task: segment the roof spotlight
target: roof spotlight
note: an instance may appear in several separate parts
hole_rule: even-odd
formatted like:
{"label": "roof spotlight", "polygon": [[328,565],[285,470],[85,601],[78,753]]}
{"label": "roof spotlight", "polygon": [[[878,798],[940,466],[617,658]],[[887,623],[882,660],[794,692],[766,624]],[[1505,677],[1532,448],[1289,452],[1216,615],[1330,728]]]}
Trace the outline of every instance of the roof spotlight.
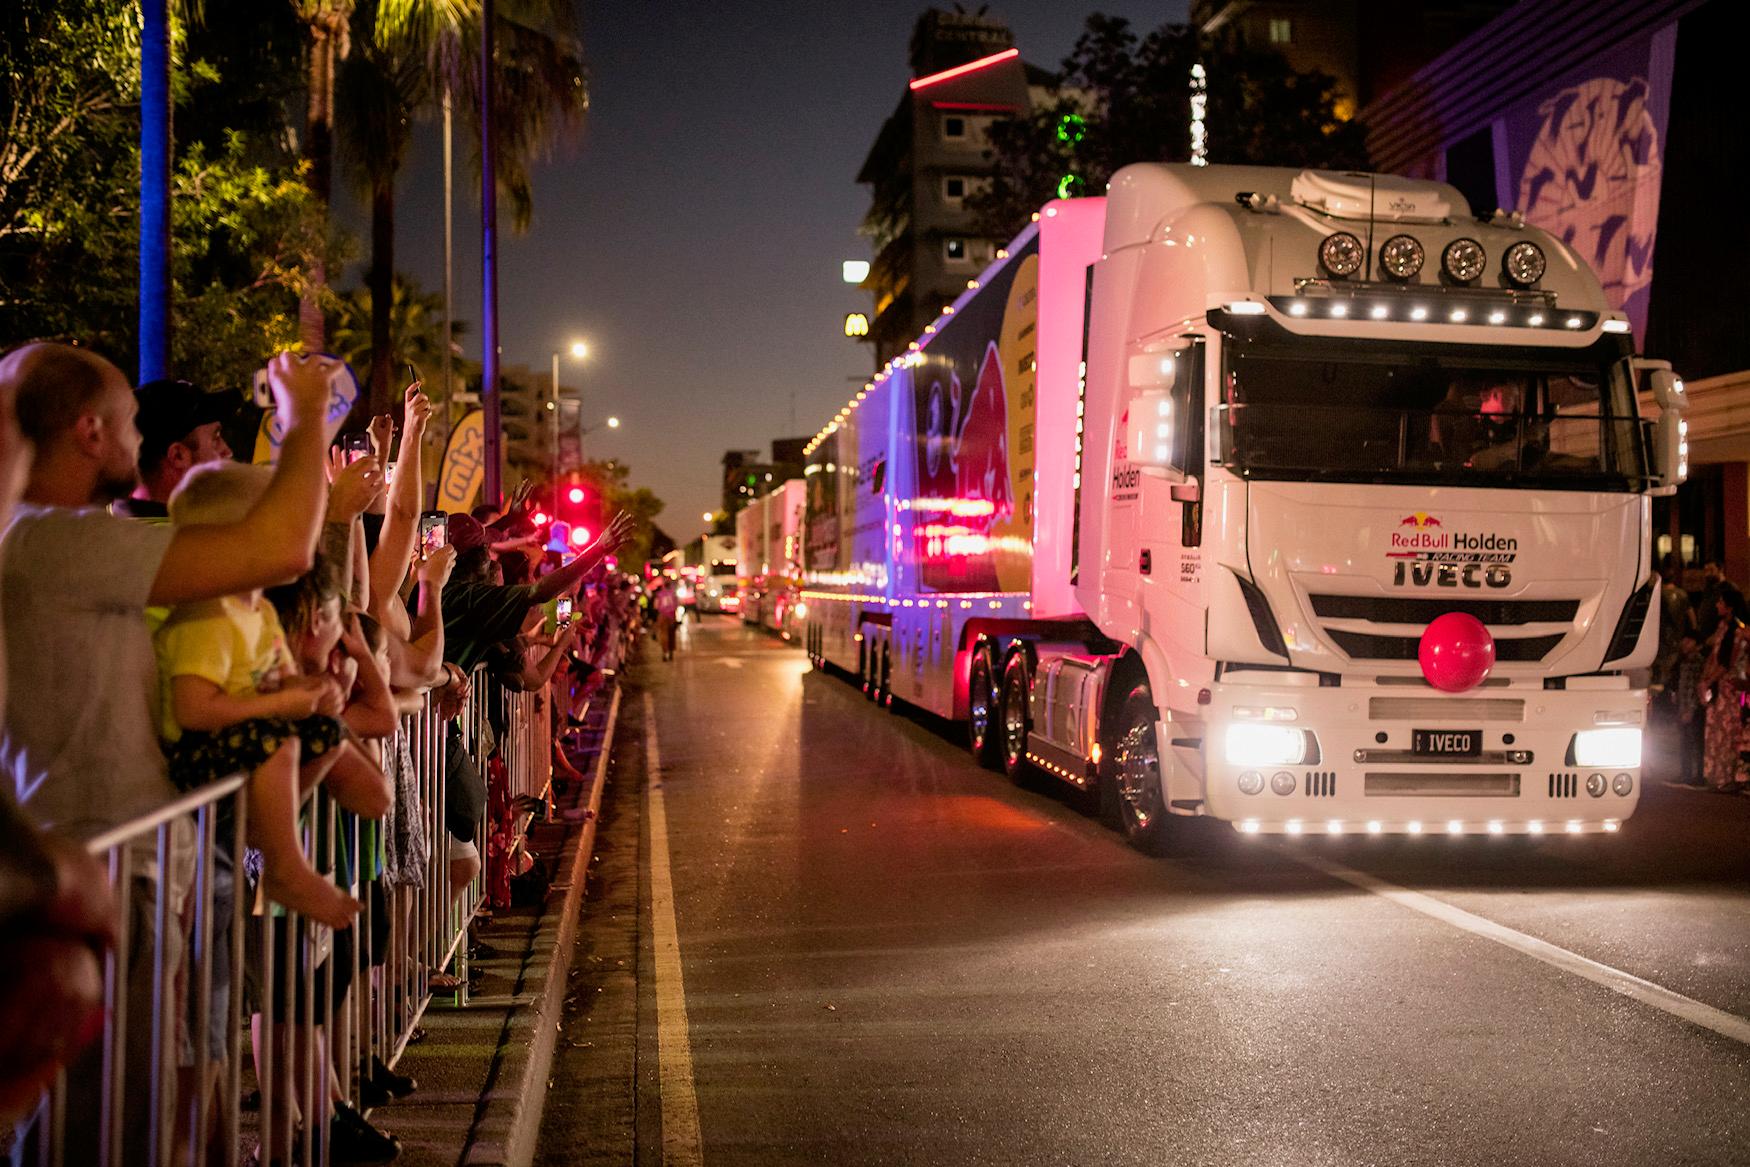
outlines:
{"label": "roof spotlight", "polygon": [[1352,233],[1340,231],[1328,236],[1321,242],[1318,253],[1320,263],[1330,275],[1340,278],[1351,276],[1360,270],[1365,253],[1360,240]]}
{"label": "roof spotlight", "polygon": [[1522,240],[1510,246],[1503,254],[1503,273],[1510,282],[1521,287],[1532,287],[1546,274],[1547,262],[1544,252],[1538,245],[1527,240]]}
{"label": "roof spotlight", "polygon": [[1466,237],[1461,237],[1447,244],[1442,253],[1442,267],[1446,275],[1455,283],[1468,284],[1480,277],[1486,265],[1486,254],[1479,241]]}
{"label": "roof spotlight", "polygon": [[1388,238],[1380,248],[1380,262],[1383,269],[1392,277],[1401,280],[1411,279],[1421,271],[1425,257],[1423,246],[1412,235],[1400,234]]}

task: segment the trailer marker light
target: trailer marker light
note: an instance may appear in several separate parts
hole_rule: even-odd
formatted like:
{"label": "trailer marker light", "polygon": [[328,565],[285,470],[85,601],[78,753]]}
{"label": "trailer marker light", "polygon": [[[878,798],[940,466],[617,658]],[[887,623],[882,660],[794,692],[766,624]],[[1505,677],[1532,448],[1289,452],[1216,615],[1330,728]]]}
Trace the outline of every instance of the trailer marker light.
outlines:
{"label": "trailer marker light", "polygon": [[1329,820],[1326,824],[1326,830],[1327,834],[1335,836],[1343,834],[1343,823],[1339,820]]}
{"label": "trailer marker light", "polygon": [[1381,320],[1388,318],[1389,314],[1389,307],[1384,304],[1374,305],[1369,314],[1372,319]]}
{"label": "trailer marker light", "polygon": [[1410,312],[1410,318],[1415,321],[1422,321],[1427,319],[1428,311],[1426,307],[1418,305],[1412,308]]}
{"label": "trailer marker light", "polygon": [[1604,321],[1602,325],[1603,331],[1609,333],[1628,333],[1631,329],[1630,323],[1626,320],[1612,318]]}
{"label": "trailer marker light", "polygon": [[1490,313],[1488,317],[1488,322],[1494,325],[1498,325],[1506,322],[1506,315],[1504,311],[1497,310]]}
{"label": "trailer marker light", "polygon": [[1418,836],[1422,834],[1422,823],[1419,821],[1411,821],[1406,824],[1406,832],[1411,835]]}
{"label": "trailer marker light", "polygon": [[1301,836],[1303,829],[1301,821],[1297,819],[1290,819],[1284,825],[1285,833],[1294,836]]}
{"label": "trailer marker light", "polygon": [[1565,322],[1565,326],[1570,329],[1577,329],[1581,327],[1583,323],[1583,319],[1578,316],[1571,316]]}
{"label": "trailer marker light", "polygon": [[1297,299],[1290,305],[1289,310],[1290,315],[1297,317],[1303,317],[1307,315],[1308,308],[1305,302]]}
{"label": "trailer marker light", "polygon": [[1581,822],[1577,820],[1568,820],[1566,827],[1567,833],[1572,834],[1581,834],[1583,829]]}
{"label": "trailer marker light", "polygon": [[1264,303],[1252,300],[1230,301],[1226,305],[1227,311],[1234,315],[1248,316],[1253,315],[1262,315],[1266,313],[1267,307]]}
{"label": "trailer marker light", "polygon": [[1544,826],[1541,820],[1530,820],[1527,824],[1527,832],[1532,835],[1542,835],[1544,832]]}
{"label": "trailer marker light", "polygon": [[1449,316],[1449,320],[1454,323],[1462,323],[1467,320],[1468,314],[1463,308],[1452,310]]}
{"label": "trailer marker light", "polygon": [[1240,825],[1240,830],[1244,833],[1250,835],[1255,835],[1259,833],[1260,827],[1258,820],[1252,819],[1248,819],[1243,821]]}
{"label": "trailer marker light", "polygon": [[1366,827],[1368,834],[1378,836],[1382,831],[1382,824],[1376,820],[1371,820],[1367,822]]}
{"label": "trailer marker light", "polygon": [[1463,823],[1459,820],[1450,820],[1447,825],[1447,831],[1449,835],[1457,836],[1463,834]]}
{"label": "trailer marker light", "polygon": [[1341,302],[1336,302],[1331,305],[1330,312],[1330,316],[1334,318],[1345,318],[1348,314],[1348,304]]}
{"label": "trailer marker light", "polygon": [[1490,821],[1488,824],[1488,831],[1493,836],[1499,836],[1504,834],[1504,826],[1502,822],[1498,821]]}
{"label": "trailer marker light", "polygon": [[1540,313],[1534,313],[1525,321],[1528,325],[1534,327],[1541,326],[1544,322],[1544,316]]}
{"label": "trailer marker light", "polygon": [[1606,833],[1616,833],[1620,828],[1620,821],[1613,819],[1606,819],[1603,823],[1603,828]]}

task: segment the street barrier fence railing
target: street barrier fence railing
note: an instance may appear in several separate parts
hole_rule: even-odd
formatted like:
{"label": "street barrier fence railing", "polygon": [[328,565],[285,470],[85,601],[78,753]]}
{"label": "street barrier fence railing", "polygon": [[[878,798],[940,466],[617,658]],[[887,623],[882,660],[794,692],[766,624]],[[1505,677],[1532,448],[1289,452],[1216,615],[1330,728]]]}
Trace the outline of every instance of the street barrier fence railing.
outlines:
{"label": "street barrier fence railing", "polygon": [[[363,1113],[372,1066],[395,1067],[436,995],[467,1004],[468,929],[488,891],[480,871],[452,895],[452,857],[471,846],[487,856],[492,815],[482,815],[471,841],[452,840],[447,812],[451,739],[489,784],[494,754],[503,762],[504,797],[548,797],[555,724],[546,693],[506,691],[476,668],[460,716],[442,720],[430,699],[384,747],[385,771],[394,779],[395,754],[404,743],[418,790],[417,807],[405,797],[383,822],[364,822],[340,809],[321,786],[306,796],[301,822],[306,856],[366,905],[351,928],[340,934],[265,900],[245,858],[246,775],[231,776],[89,841],[88,850],[106,864],[121,919],[116,943],[105,962],[103,1035],[51,1084],[35,1113],[12,1133],[13,1161],[51,1167],[237,1163],[256,1150],[260,1162],[328,1163],[326,1105],[333,1085]],[[423,838],[423,862],[385,871],[380,861],[387,831],[398,831],[398,846]],[[518,844],[531,816],[519,808],[509,842]]]}

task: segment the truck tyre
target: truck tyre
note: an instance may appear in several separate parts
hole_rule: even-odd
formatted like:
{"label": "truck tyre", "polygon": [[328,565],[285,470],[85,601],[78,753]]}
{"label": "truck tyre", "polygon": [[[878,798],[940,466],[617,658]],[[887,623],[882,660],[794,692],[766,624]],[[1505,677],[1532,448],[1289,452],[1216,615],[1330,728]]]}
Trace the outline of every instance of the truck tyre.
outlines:
{"label": "truck tyre", "polygon": [[999,707],[1000,759],[1003,771],[1016,786],[1029,787],[1034,783],[1035,769],[1026,757],[1028,732],[1030,728],[1029,703],[1030,686],[1025,655],[1018,652],[1011,656],[1004,671]]}
{"label": "truck tyre", "polygon": [[1000,723],[1000,699],[989,649],[980,647],[973,655],[969,680],[968,705],[969,718],[968,725],[969,748],[976,761],[986,769],[998,769],[1002,762]]}
{"label": "truck tyre", "polygon": [[1115,807],[1118,826],[1132,846],[1152,854],[1163,844],[1171,815],[1166,806],[1162,790],[1156,720],[1159,714],[1146,684],[1139,684],[1127,695],[1120,713],[1110,774],[1104,779],[1110,786],[1108,804]]}

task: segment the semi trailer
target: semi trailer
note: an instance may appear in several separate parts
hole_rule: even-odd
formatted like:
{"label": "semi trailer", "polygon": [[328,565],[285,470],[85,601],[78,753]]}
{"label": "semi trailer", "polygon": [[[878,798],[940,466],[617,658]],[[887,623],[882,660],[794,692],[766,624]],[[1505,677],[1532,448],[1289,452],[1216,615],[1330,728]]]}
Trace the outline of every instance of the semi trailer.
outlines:
{"label": "semi trailer", "polygon": [[807,447],[803,640],[813,662],[851,674],[878,703],[905,702],[962,723],[973,754],[1019,781],[1047,774],[1070,784],[1140,846],[1155,845],[1181,816],[1212,816],[1253,834],[1581,834],[1619,830],[1641,796],[1645,671],[1656,650],[1658,581],[1649,552],[1649,497],[1673,491],[1688,473],[1684,387],[1666,364],[1636,357],[1629,323],[1572,247],[1510,213],[1476,215],[1451,185],[1382,175],[1254,167],[1139,164],[1117,171],[1104,197],[1053,201],[901,355],[858,392]]}

